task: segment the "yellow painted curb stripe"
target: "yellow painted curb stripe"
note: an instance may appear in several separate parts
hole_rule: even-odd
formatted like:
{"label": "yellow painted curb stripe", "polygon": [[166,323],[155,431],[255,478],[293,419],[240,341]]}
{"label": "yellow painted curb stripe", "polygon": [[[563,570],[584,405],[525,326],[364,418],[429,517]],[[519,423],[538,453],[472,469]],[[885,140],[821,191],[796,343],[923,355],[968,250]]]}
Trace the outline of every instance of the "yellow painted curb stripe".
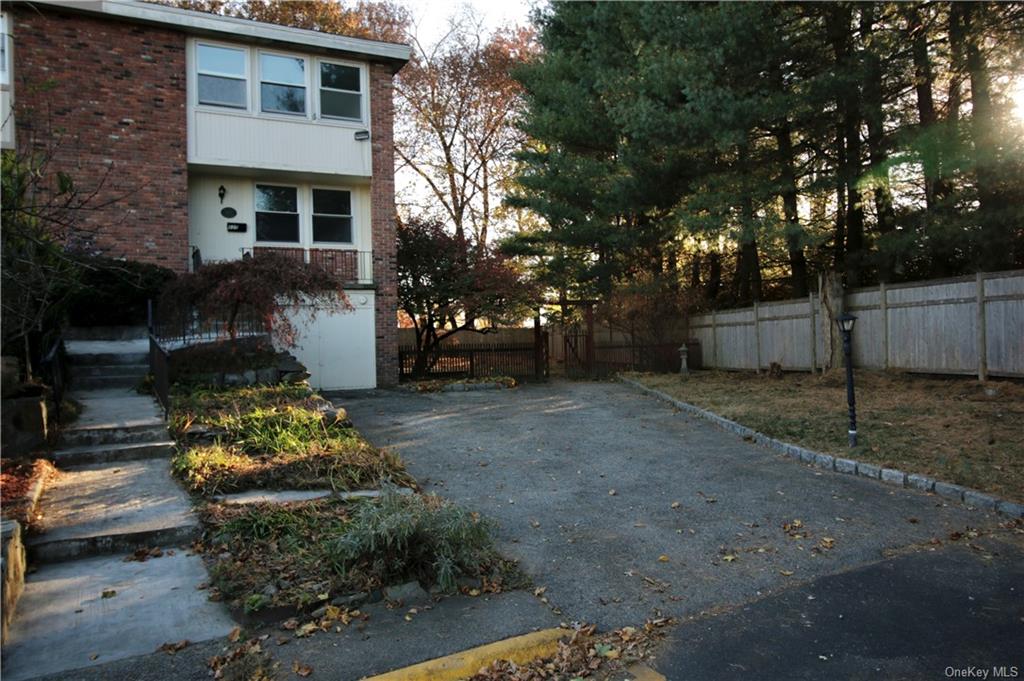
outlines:
{"label": "yellow painted curb stripe", "polygon": [[551,628],[499,641],[369,678],[364,681],[456,681],[475,675],[481,668],[486,667],[496,660],[509,660],[517,664],[523,664],[542,657],[552,656],[557,652],[559,639],[572,634],[568,629]]}
{"label": "yellow painted curb stripe", "polygon": [[635,664],[627,669],[626,672],[633,677],[633,681],[666,681],[666,677],[647,666],[642,664]]}

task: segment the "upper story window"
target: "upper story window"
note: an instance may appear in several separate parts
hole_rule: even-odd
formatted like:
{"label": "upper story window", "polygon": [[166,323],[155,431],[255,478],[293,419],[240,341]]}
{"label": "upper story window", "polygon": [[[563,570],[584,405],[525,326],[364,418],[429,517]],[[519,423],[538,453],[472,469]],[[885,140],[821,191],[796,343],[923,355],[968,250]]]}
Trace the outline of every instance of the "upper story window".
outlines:
{"label": "upper story window", "polygon": [[352,226],[351,193],[345,190],[337,190],[319,189],[313,188],[312,193],[313,210],[312,215],[312,233],[314,242],[323,243],[353,243]]}
{"label": "upper story window", "polygon": [[8,21],[6,13],[0,13],[0,83],[7,84],[10,82],[10,67],[8,61],[9,57],[8,44]]}
{"label": "upper story window", "polygon": [[196,88],[193,102],[201,106],[241,110],[257,116],[261,114],[286,115],[341,124],[366,122],[366,65],[359,62],[341,62],[310,55],[305,56],[266,50],[252,46],[240,46],[197,39],[193,42],[194,70],[190,87]]}
{"label": "upper story window", "polygon": [[319,76],[320,80],[320,112],[323,117],[360,121],[362,116],[361,73],[359,67],[326,62],[320,62]]}
{"label": "upper story window", "polygon": [[305,58],[260,53],[260,83],[261,111],[273,113],[306,114],[306,93]]}
{"label": "upper story window", "polygon": [[198,103],[240,109],[247,109],[247,50],[204,44],[197,44],[197,67]]}
{"label": "upper story window", "polygon": [[291,243],[299,243],[300,227],[297,188],[292,186],[281,186],[256,184],[256,241],[265,241]]}

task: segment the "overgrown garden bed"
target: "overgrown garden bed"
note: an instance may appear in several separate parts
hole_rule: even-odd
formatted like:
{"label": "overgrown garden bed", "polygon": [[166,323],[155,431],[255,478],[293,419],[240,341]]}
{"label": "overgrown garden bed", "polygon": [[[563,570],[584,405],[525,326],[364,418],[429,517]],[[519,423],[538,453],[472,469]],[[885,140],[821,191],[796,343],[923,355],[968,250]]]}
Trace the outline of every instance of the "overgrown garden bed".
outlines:
{"label": "overgrown garden bed", "polygon": [[283,607],[291,613],[357,606],[368,600],[379,600],[381,587],[415,581],[439,593],[452,593],[470,579],[482,589],[496,591],[521,584],[515,565],[502,559],[493,548],[489,525],[475,514],[435,495],[400,494],[392,488],[377,499],[349,500],[325,499],[287,504],[207,505],[202,515],[207,535],[202,547],[210,562],[212,586],[231,606],[250,612]]}
{"label": "overgrown garden bed", "polygon": [[982,383],[962,378],[936,378],[883,372],[857,371],[855,375],[859,444],[853,451],[848,447],[845,377],[841,370],[822,375],[788,373],[775,377],[744,372],[700,371],[683,378],[678,375],[627,374],[641,383],[778,439],[820,451],[959,484],[1017,502],[1024,502],[1024,385],[1006,380]]}
{"label": "overgrown garden bed", "polygon": [[368,444],[347,420],[343,410],[337,410],[302,384],[232,388],[178,388],[173,397],[171,426],[180,446],[173,462],[173,470],[192,492],[206,496],[252,489],[376,489],[386,482],[408,487],[415,484],[396,455]]}
{"label": "overgrown garden bed", "polygon": [[[453,592],[469,579],[481,590],[499,590],[523,583],[514,563],[502,559],[493,548],[489,525],[481,517],[437,496],[414,493],[416,484],[397,455],[370,445],[347,420],[348,415],[302,385],[287,385],[227,388],[175,388],[170,425],[180,445],[172,468],[194,494],[204,499],[200,512],[205,538],[194,547],[206,557],[211,573],[211,595],[244,612],[305,613],[315,621],[345,619],[344,613],[364,600],[379,598],[383,587],[414,581],[439,593]],[[334,495],[307,501],[236,503],[215,499],[218,495],[255,489],[280,490],[380,491],[376,498],[350,498]]]}

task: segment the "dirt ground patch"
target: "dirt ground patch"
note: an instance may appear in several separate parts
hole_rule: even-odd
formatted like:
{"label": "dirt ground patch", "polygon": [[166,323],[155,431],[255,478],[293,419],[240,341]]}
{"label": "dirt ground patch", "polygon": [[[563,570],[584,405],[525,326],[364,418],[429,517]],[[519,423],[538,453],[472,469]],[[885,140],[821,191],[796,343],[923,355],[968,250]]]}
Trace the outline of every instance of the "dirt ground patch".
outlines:
{"label": "dirt ground patch", "polygon": [[1024,384],[995,380],[984,384],[964,378],[935,378],[862,371],[855,374],[859,444],[853,451],[848,448],[845,378],[841,371],[818,375],[787,373],[777,378],[745,372],[703,371],[682,379],[679,375],[628,374],[642,383],[779,439],[814,449],[961,484],[1019,502],[1024,499]]}
{"label": "dirt ground patch", "polygon": [[0,505],[3,509],[3,518],[16,520],[24,526],[30,526],[34,518],[28,517],[31,505],[28,495],[35,481],[40,478],[45,478],[57,474],[57,470],[48,460],[42,459],[33,460],[3,461],[0,477]]}

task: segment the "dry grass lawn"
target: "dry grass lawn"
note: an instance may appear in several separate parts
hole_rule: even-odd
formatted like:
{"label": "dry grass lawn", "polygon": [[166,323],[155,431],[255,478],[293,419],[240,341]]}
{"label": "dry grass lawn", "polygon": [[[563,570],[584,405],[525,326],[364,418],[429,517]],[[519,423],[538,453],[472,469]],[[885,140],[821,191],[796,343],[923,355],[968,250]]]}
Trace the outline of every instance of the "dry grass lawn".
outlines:
{"label": "dry grass lawn", "polygon": [[1018,502],[1024,502],[1024,385],[1018,382],[994,381],[984,384],[965,378],[935,378],[857,370],[855,375],[859,444],[852,452],[847,445],[847,414],[844,372],[834,371],[824,375],[789,373],[777,378],[745,372],[702,371],[685,378],[675,375],[628,374],[642,383],[779,439],[816,450],[922,474],[988,492]]}

